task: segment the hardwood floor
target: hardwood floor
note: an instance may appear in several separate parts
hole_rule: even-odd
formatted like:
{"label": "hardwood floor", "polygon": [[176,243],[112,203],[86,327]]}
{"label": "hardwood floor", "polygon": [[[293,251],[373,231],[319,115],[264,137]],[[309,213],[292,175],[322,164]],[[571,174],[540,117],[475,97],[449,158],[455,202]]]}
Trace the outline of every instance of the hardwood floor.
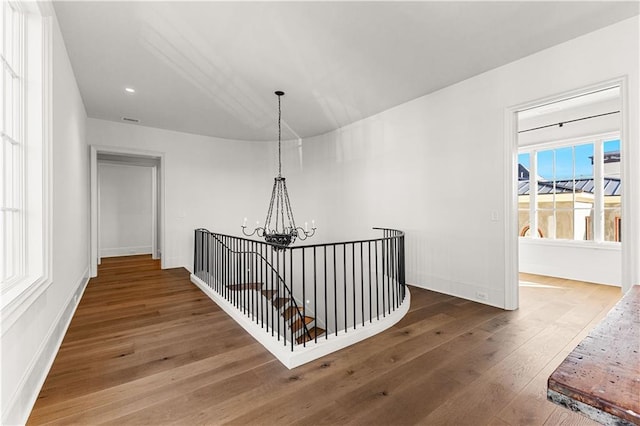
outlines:
{"label": "hardwood floor", "polygon": [[442,425],[591,425],[592,421],[546,401],[546,380],[554,369],[621,296],[618,288],[522,274],[521,309],[511,312],[412,287],[412,309],[401,322],[377,336],[293,370],[286,369],[189,281],[189,273],[185,269],[159,270],[159,263],[145,256],[104,259],[98,277],[90,281],[28,422],[32,424],[228,424],[301,425],[332,424],[395,425],[415,424]]}

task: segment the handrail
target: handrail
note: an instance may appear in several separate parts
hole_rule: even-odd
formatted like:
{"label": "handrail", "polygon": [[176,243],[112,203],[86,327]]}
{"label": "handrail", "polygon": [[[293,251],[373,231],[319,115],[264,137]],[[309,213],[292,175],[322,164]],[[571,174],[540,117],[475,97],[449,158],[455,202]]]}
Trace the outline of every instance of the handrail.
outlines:
{"label": "handrail", "polygon": [[[262,259],[267,266],[274,272],[276,276],[288,293],[300,320],[304,328],[305,334],[311,338],[311,336],[306,324],[303,313],[301,312],[291,291],[277,269],[261,254],[255,251],[236,251],[229,247],[222,241],[218,237],[218,236],[205,228],[199,228],[195,231],[203,231],[215,239],[230,252],[240,254],[252,254]],[[238,239],[245,240],[244,238],[232,237]],[[269,244],[273,246],[277,244]],[[246,241],[252,241],[251,239]]]}
{"label": "handrail", "polygon": [[[355,244],[369,242],[388,240],[394,239],[398,237],[405,237],[405,232],[391,228],[375,227],[370,228],[374,230],[391,231],[399,233],[397,234],[383,237],[360,240],[353,240],[334,242],[322,243],[306,245],[302,245],[288,246],[259,240],[240,237],[233,235],[223,234],[215,232],[215,235],[237,239],[252,242],[256,242],[272,246],[281,249],[297,249],[319,247],[331,245],[336,245]],[[212,233],[205,228],[197,228],[210,233]]]}

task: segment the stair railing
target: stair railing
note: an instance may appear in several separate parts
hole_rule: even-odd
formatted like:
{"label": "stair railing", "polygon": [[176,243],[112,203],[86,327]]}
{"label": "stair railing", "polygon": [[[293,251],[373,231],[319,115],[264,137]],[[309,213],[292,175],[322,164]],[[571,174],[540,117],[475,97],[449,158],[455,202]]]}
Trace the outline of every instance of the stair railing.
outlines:
{"label": "stair railing", "polygon": [[[373,228],[383,233],[382,238],[301,246],[285,247],[254,240],[214,233],[201,229],[195,230],[194,274],[263,327],[267,327],[293,349],[295,343],[306,345],[307,341],[330,338],[366,326],[391,314],[404,302],[406,294],[404,236],[402,231],[386,228]],[[294,332],[293,321],[282,320],[283,299],[275,303],[276,298],[284,297],[291,300],[286,312],[289,318],[294,315],[299,321]],[[270,310],[266,304],[271,296]]]}
{"label": "stair railing", "polygon": [[[295,323],[291,317],[296,316],[301,327],[297,331],[291,326],[288,340],[293,350],[295,335],[302,331],[301,335],[307,336],[303,344],[312,338],[304,316],[304,309],[299,307],[294,295],[279,270],[280,257],[276,255],[280,247],[276,244],[272,244],[221,234],[213,233],[203,228],[195,229],[194,273],[208,285],[245,314],[252,318],[263,327],[267,327],[278,341],[282,338],[287,346],[287,322]],[[280,316],[285,307],[290,308],[291,316],[283,321]],[[257,293],[263,287],[264,283],[258,280],[266,280],[265,300]],[[264,308],[270,301],[272,309]],[[247,290],[255,290],[253,295]],[[272,265],[275,256],[276,266]],[[271,253],[271,262],[268,258]]]}

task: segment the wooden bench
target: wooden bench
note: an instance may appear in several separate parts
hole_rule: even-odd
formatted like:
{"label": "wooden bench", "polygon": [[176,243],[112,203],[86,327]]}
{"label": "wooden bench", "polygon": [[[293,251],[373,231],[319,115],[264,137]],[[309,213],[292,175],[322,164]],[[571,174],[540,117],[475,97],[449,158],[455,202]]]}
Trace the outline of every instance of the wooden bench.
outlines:
{"label": "wooden bench", "polygon": [[578,412],[602,424],[609,425],[640,425],[640,286],[636,285],[624,296],[597,326],[567,357],[548,379],[547,397],[550,401]]}

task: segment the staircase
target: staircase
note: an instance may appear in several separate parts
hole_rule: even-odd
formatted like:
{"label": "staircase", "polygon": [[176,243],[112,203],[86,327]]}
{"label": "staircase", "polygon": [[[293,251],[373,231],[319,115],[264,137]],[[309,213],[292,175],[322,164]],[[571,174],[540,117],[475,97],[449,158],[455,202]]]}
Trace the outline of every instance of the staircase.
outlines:
{"label": "staircase", "polygon": [[285,323],[296,337],[296,344],[302,344],[314,340],[318,337],[324,335],[326,330],[315,325],[315,317],[305,316],[303,309],[291,303],[292,299],[288,297],[280,297],[276,290],[269,290],[263,289],[263,283],[243,283],[227,285],[227,289],[231,291],[258,291],[270,302],[283,318]]}

